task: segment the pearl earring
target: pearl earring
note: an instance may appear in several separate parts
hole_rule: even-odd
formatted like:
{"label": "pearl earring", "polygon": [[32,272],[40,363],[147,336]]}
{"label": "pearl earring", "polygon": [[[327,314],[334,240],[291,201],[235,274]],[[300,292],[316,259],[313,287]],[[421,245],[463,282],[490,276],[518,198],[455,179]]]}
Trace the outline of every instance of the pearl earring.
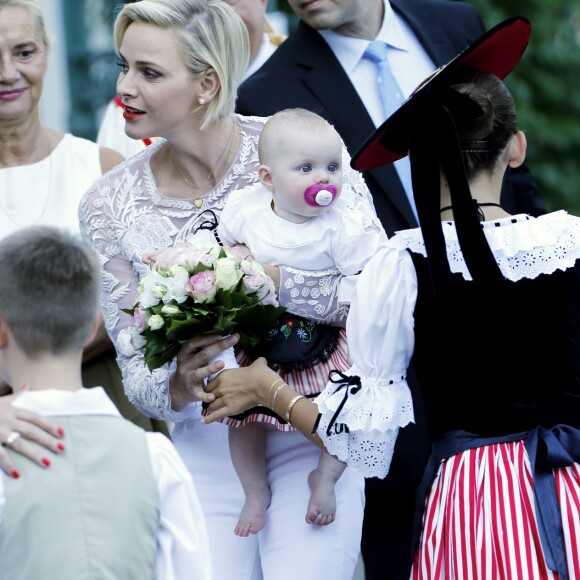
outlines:
{"label": "pearl earring", "polygon": [[198,99],[198,103],[201,105],[205,104],[205,99],[201,97]]}

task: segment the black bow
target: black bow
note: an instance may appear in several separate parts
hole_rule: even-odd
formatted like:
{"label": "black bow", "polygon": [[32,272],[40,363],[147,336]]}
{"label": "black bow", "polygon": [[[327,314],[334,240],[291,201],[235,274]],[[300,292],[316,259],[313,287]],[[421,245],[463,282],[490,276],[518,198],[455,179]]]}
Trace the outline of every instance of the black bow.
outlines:
{"label": "black bow", "polygon": [[534,484],[534,492],[539,532],[547,563],[550,569],[557,572],[561,580],[568,580],[569,572],[566,559],[562,523],[562,516],[557,495],[553,470],[580,462],[580,431],[565,425],[559,425],[551,429],[540,427],[530,431],[526,439],[526,443]]}
{"label": "black bow", "polygon": [[[356,394],[362,389],[360,377],[356,375],[348,376],[337,370],[331,370],[329,374],[329,381],[338,385],[333,394],[342,389],[345,389],[344,396],[342,400],[330,421],[326,431],[326,435],[330,436],[330,431],[336,422],[350,394]],[[332,379],[333,373],[339,376],[339,379]],[[315,432],[319,422],[320,415],[316,423],[314,431]]]}
{"label": "black bow", "polygon": [[214,211],[208,209],[203,212],[199,217],[204,217],[203,221],[197,225],[194,231],[194,234],[201,230],[205,230],[204,229],[212,231],[216,239],[217,243],[221,246],[223,245],[217,233],[218,219]]}
{"label": "black bow", "polygon": [[449,265],[440,215],[440,171],[442,170],[448,180],[458,240],[468,269],[474,282],[485,283],[494,287],[502,283],[504,278],[487,241],[472,199],[453,116],[445,104],[452,101],[455,112],[461,109],[460,116],[477,115],[477,110],[468,110],[462,97],[455,96],[451,100],[452,91],[444,94],[444,103],[439,102],[438,96],[427,93],[423,99],[423,106],[417,108],[410,131],[410,153],[413,190],[431,274],[436,302],[440,304],[453,304],[455,290]]}

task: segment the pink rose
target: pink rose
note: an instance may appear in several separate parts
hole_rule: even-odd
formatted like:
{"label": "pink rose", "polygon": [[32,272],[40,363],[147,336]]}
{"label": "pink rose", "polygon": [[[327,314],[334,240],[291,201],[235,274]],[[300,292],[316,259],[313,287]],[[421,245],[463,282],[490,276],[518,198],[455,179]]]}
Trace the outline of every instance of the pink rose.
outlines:
{"label": "pink rose", "polygon": [[243,281],[244,290],[248,294],[255,292],[260,301],[265,305],[269,305],[278,306],[278,302],[276,298],[276,292],[273,282],[270,277],[260,272],[257,271],[253,274],[244,276]]}
{"label": "pink rose", "polygon": [[146,326],[146,320],[147,320],[145,311],[139,308],[136,308],[133,313],[134,321],[134,325],[140,333],[144,330]]}
{"label": "pink rose", "polygon": [[162,271],[167,271],[176,265],[181,266],[191,271],[200,263],[210,267],[214,263],[216,258],[211,254],[210,249],[202,250],[204,249],[195,248],[188,244],[182,244],[172,247],[167,247],[161,250],[147,252],[143,258],[144,263],[150,264],[154,264],[156,269]]}
{"label": "pink rose", "polygon": [[198,273],[189,278],[185,285],[186,292],[198,303],[210,302],[215,296],[217,290],[216,277],[213,271],[207,270]]}

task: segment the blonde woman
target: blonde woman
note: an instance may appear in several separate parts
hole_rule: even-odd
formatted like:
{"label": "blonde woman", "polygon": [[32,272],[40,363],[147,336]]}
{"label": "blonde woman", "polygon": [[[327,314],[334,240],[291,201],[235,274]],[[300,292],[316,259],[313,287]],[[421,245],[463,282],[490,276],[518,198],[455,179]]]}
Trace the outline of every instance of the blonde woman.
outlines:
{"label": "blonde woman", "polygon": [[[147,414],[177,422],[172,438],[193,476],[206,517],[215,579],[231,580],[263,577],[270,580],[321,577],[351,580],[358,558],[364,498],[362,477],[347,468],[336,489],[339,517],[331,526],[315,529],[304,522],[303,509],[309,498],[307,475],[316,467],[319,451],[295,432],[284,432],[267,423],[267,474],[273,493],[266,526],[258,535],[248,538],[235,537],[233,531],[244,500],[242,490],[233,468],[228,449],[228,429],[221,425],[201,425],[201,402],[213,400],[204,390],[204,379],[221,368],[219,363],[206,364],[212,354],[235,343],[234,337],[215,343],[215,337],[186,343],[173,362],[150,373],[135,346],[132,318],[120,309],[133,306],[140,277],[148,270],[141,259],[145,252],[182,242],[201,224],[219,216],[230,193],[258,181],[258,139],[266,118],[247,118],[234,114],[237,87],[250,61],[247,29],[233,9],[221,0],[146,0],[126,5],[117,16],[114,32],[120,67],[117,89],[125,109],[126,133],[135,140],[155,134],[162,138],[95,182],[82,199],[80,214],[83,233],[100,256],[104,269],[105,323],[116,345],[128,395],[132,402]],[[307,272],[263,265],[280,289],[279,301],[291,311],[343,326],[345,311],[336,303],[340,277],[331,271]],[[348,208],[362,210],[368,227],[378,225],[367,190],[358,173],[347,170],[342,195]],[[347,355],[343,339],[333,356],[319,371],[324,376]],[[327,382],[316,375],[311,382],[320,389]],[[344,167],[350,163],[343,148]],[[291,373],[285,379],[296,385]]]}

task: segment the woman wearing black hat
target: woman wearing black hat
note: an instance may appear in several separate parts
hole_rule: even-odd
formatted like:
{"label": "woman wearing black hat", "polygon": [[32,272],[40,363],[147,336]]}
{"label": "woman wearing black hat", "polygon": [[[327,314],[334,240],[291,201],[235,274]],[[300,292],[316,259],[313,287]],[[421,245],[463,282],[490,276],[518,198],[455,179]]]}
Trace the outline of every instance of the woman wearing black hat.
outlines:
{"label": "woman wearing black hat", "polygon": [[[499,204],[500,188],[505,169],[523,162],[527,142],[517,127],[513,101],[502,80],[517,63],[529,40],[529,22],[517,17],[494,28],[427,81],[372,137],[353,159],[354,167],[362,170],[393,161],[409,153],[421,229],[401,231],[368,264],[360,276],[346,326],[354,362],[378,341],[389,342],[392,356],[385,359],[384,375],[413,359],[425,397],[429,430],[435,444],[418,497],[417,541],[412,579],[487,578],[571,578],[580,576],[580,318],[580,219],[560,210],[538,218],[507,214]],[[235,412],[250,402],[268,404],[268,387],[275,378],[260,362],[246,369],[255,382],[234,395],[231,386],[242,379],[225,373],[215,387],[214,417]],[[293,424],[308,435],[319,411],[316,406],[301,400],[290,408]],[[278,394],[276,413],[296,399],[286,387]],[[312,438],[322,444],[326,435],[319,430]]]}

